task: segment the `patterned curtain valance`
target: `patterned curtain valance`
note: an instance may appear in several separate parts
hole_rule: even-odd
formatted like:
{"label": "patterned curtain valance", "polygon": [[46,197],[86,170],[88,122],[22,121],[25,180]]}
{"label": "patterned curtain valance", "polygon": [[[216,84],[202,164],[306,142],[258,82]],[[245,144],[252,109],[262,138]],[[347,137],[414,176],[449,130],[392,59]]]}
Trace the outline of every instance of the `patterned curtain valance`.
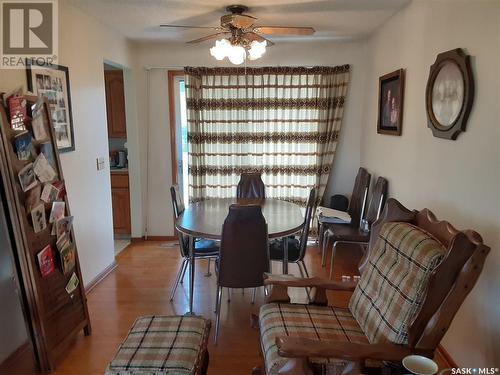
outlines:
{"label": "patterned curtain valance", "polygon": [[321,198],[327,183],[341,126],[344,105],[349,79],[349,64],[335,67],[273,67],[251,68],[185,68],[189,155],[189,195],[191,200],[199,200],[214,197],[233,197],[236,193],[236,186],[242,172],[261,171],[266,187],[266,196],[305,204],[311,188],[316,187]]}

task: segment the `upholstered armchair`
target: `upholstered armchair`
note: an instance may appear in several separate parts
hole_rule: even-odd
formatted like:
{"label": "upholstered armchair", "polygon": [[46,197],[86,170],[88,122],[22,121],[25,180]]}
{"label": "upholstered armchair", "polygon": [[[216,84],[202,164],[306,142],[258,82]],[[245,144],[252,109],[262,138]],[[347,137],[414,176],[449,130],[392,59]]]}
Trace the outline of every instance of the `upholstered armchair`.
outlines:
{"label": "upholstered armchair", "polygon": [[[290,276],[266,275],[265,284],[268,290],[268,303],[260,307],[259,322],[261,347],[265,363],[265,369],[254,369],[255,374],[361,374],[368,362],[392,361],[399,362],[407,355],[416,354],[432,357],[438,345],[463,301],[476,282],[482,270],[489,248],[484,245],[479,234],[471,230],[459,231],[446,221],[440,221],[427,209],[411,212],[394,199],[389,199],[382,215],[372,228],[368,251],[359,282],[338,282],[316,278],[301,279]],[[312,287],[315,295],[309,305],[289,303],[288,287]],[[348,308],[327,307],[327,290],[353,291]]]}

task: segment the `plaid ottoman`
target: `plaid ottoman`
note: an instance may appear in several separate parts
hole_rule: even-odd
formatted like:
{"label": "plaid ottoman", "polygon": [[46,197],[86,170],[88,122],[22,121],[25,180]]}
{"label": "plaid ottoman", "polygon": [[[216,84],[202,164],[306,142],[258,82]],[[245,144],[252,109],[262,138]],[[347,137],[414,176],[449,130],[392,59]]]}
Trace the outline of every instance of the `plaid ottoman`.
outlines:
{"label": "plaid ottoman", "polygon": [[207,344],[211,326],[210,321],[198,316],[144,316],[137,319],[106,371],[106,375],[191,375],[205,374],[208,366],[208,355]]}

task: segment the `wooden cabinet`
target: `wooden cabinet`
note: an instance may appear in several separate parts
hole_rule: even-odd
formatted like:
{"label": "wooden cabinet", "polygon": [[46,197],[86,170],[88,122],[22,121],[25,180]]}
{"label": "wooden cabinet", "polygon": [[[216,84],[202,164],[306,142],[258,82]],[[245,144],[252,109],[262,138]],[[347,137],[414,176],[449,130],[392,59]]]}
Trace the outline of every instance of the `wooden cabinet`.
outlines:
{"label": "wooden cabinet", "polygon": [[104,70],[105,80],[106,102],[107,112],[108,138],[126,138],[126,127],[125,106],[124,89],[123,72],[119,70]]}
{"label": "wooden cabinet", "polygon": [[130,199],[128,177],[128,173],[111,173],[111,180],[112,203],[113,219],[113,228],[115,234],[131,234],[130,204]]}

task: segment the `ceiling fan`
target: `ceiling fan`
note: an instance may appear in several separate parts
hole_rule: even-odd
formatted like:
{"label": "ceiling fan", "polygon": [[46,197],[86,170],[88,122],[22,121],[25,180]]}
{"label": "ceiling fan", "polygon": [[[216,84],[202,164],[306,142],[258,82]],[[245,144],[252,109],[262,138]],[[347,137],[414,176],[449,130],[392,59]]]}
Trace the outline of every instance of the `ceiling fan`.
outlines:
{"label": "ceiling fan", "polygon": [[302,36],[311,35],[315,32],[314,28],[310,27],[270,26],[255,26],[257,18],[244,13],[248,12],[248,7],[241,5],[229,5],[225,10],[230,13],[223,15],[220,19],[220,26],[213,27],[182,25],[161,24],[160,27],[171,28],[185,28],[208,29],[216,31],[216,33],[186,42],[191,44],[198,43],[214,39],[219,39],[211,50],[211,54],[220,61],[227,56],[232,63],[236,64],[240,64],[245,60],[247,51],[250,59],[255,59],[261,57],[265,51],[266,46],[272,46],[274,43],[262,35],[287,35]]}

